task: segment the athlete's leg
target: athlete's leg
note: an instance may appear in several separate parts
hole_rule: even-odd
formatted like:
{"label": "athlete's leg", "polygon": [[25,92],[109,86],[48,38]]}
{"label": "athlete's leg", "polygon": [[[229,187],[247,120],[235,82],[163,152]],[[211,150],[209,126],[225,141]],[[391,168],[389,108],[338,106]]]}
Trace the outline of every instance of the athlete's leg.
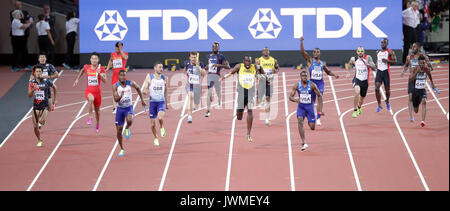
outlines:
{"label": "athlete's leg", "polygon": [[214,81],[214,86],[216,93],[216,94],[218,98],[218,106],[221,106],[222,101],[221,94],[221,83],[218,79]]}
{"label": "athlete's leg", "polygon": [[40,110],[39,122],[41,125],[45,125],[47,116],[48,116],[48,111],[49,110],[45,109],[41,111]]}
{"label": "athlete's leg", "polygon": [[236,116],[237,120],[242,120],[243,116],[243,109],[238,109],[237,113],[236,111]]}
{"label": "athlete's leg", "polygon": [[264,118],[268,121],[270,117],[270,101],[271,97],[270,96],[266,96],[266,102],[265,106],[266,118]]}
{"label": "athlete's leg", "polygon": [[128,113],[126,119],[127,122],[126,129],[129,129],[131,126],[133,122],[133,115],[130,113]]}
{"label": "athlete's leg", "polygon": [[40,114],[41,111],[39,110],[34,110],[34,107],[33,109],[33,113],[32,111],[33,119],[33,124],[34,132],[39,142],[41,140],[39,128],[38,123],[36,120]]}
{"label": "athlete's leg", "polygon": [[378,107],[381,107],[381,91],[380,93],[381,82],[375,82],[375,92],[376,98],[378,105]]}
{"label": "athlete's leg", "polygon": [[94,110],[95,110],[96,124],[97,128],[99,126],[100,116],[100,107],[95,107]]}
{"label": "athlete's leg", "polygon": [[165,113],[164,111],[159,111],[157,116],[160,126],[160,128],[163,128],[163,125],[164,121],[163,120]]}
{"label": "athlete's leg", "polygon": [[355,110],[358,109],[358,105],[360,101],[360,92],[361,90],[359,85],[355,85],[354,88],[354,108]]}
{"label": "athlete's leg", "polygon": [[193,91],[190,91],[188,94],[189,100],[189,102],[188,113],[190,117],[192,114],[194,102],[194,95]]}
{"label": "athlete's leg", "polygon": [[364,102],[365,97],[360,96],[360,100],[358,106],[358,108],[361,108]]}
{"label": "athlete's leg", "polygon": [[211,86],[208,87],[207,102],[207,112],[210,112],[210,109],[212,101],[212,95],[213,87]]}
{"label": "athlete's leg", "polygon": [[422,120],[424,123],[426,116],[427,111],[426,108],[426,98],[423,98],[421,103],[422,105]]}
{"label": "athlete's leg", "polygon": [[151,127],[154,138],[157,139],[158,137],[157,138],[156,127],[156,119],[151,119]]}
{"label": "athlete's leg", "polygon": [[252,109],[248,109],[247,107],[248,116],[247,114],[247,135],[249,135],[250,137],[252,127],[253,119],[253,113]]}
{"label": "athlete's leg", "polygon": [[315,130],[315,124],[316,126],[315,122],[308,122],[308,124],[311,130]]}
{"label": "athlete's leg", "polygon": [[88,95],[89,114],[89,118],[91,118],[92,120],[93,116],[94,100],[94,97],[90,92]]}
{"label": "athlete's leg", "polygon": [[408,108],[411,122],[412,120],[413,122],[413,111],[414,109],[412,101],[413,95],[412,93],[407,94],[409,95],[408,98]]}
{"label": "athlete's leg", "polygon": [[307,143],[305,141],[305,134],[303,124],[304,126],[304,118],[303,116],[299,116],[297,117],[298,121],[298,128],[302,142],[302,144],[303,144]]}
{"label": "athlete's leg", "polygon": [[122,135],[123,125],[116,125],[116,130],[117,128],[116,134],[120,147],[123,151],[124,147],[123,149],[123,144]]}

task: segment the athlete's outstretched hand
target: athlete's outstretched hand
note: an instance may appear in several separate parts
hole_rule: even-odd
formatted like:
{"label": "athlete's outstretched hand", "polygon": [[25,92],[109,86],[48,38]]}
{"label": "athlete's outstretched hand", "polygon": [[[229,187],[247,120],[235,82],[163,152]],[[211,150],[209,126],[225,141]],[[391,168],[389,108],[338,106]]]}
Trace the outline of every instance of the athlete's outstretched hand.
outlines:
{"label": "athlete's outstretched hand", "polygon": [[333,76],[337,79],[339,79],[339,75],[337,75]]}
{"label": "athlete's outstretched hand", "polygon": [[322,116],[324,116],[326,115],[322,112],[316,112]]}
{"label": "athlete's outstretched hand", "polygon": [[300,38],[300,41],[304,41],[304,37],[302,35]]}
{"label": "athlete's outstretched hand", "polygon": [[78,79],[76,79],[73,85],[73,87],[77,86],[78,82]]}

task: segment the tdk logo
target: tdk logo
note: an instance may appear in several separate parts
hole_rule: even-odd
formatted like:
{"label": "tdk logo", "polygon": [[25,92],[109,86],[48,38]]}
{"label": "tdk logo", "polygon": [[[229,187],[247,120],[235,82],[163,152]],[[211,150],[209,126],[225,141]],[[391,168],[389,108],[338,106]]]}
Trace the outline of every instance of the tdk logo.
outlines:
{"label": "tdk logo", "polygon": [[261,9],[261,8],[256,11],[256,12],[253,18],[248,27],[249,30],[254,39],[273,39],[277,38],[282,28],[282,27],[279,21],[275,15],[272,9],[268,8]]}
{"label": "tdk logo", "polygon": [[[208,40],[208,29],[210,29],[222,39],[234,39],[233,35],[229,33],[226,29],[222,27],[221,22],[225,22],[228,15],[232,15],[232,9],[220,9],[214,16],[208,15],[208,9],[198,9],[195,15],[193,11],[182,9],[168,9],[164,10],[126,10],[127,21],[135,21],[137,17],[139,24],[139,40],[150,40],[149,26],[154,19],[160,19],[162,22],[162,40],[186,40],[192,38],[197,34],[199,40]],[[303,16],[316,16],[316,34],[317,38],[340,38],[345,36],[352,31],[352,38],[361,38],[363,26],[377,38],[387,37],[387,35],[372,22],[388,8],[384,7],[376,7],[366,16],[362,18],[362,8],[353,6],[351,14],[342,8],[280,8],[279,15],[284,16],[292,16],[293,20],[292,24],[293,31],[288,31],[282,32],[294,38],[300,38],[303,34]],[[274,11],[270,8],[258,8],[252,19],[241,14],[236,13],[242,21],[249,21],[248,29],[251,36],[255,39],[276,39],[283,28]],[[128,30],[127,26],[120,15],[117,10],[105,10],[94,29],[100,41],[114,41],[123,40]],[[172,18],[183,18],[187,20],[188,24],[185,31],[181,32],[174,32],[172,28]],[[326,16],[340,19],[343,23],[340,29],[334,30],[326,30]]]}
{"label": "tdk logo", "polygon": [[128,29],[125,23],[120,15],[117,10],[107,10],[103,12],[103,13],[94,29],[100,41],[119,41],[123,40],[128,30]]}

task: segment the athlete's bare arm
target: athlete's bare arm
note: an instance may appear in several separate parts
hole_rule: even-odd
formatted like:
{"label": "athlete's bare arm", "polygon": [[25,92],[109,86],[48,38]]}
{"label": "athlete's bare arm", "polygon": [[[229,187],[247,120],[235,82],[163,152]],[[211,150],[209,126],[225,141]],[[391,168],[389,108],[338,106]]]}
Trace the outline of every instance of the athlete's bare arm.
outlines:
{"label": "athlete's bare arm", "polygon": [[54,85],[53,83],[51,88],[53,89],[53,94],[54,92],[53,97],[52,104],[51,108],[53,108],[54,104],[55,106],[57,93],[57,88],[55,84]]}
{"label": "athlete's bare arm", "polygon": [[40,87],[34,85],[33,86],[29,86],[28,89],[28,97],[32,97],[35,90],[36,90]]}
{"label": "athlete's bare arm", "polygon": [[164,92],[165,100],[166,104],[165,102],[166,109],[168,109],[168,88],[167,86],[168,82],[168,78],[166,75],[165,79],[165,83],[164,85],[165,87]]}
{"label": "athlete's bare arm", "polygon": [[299,98],[295,98],[295,95],[298,89],[298,83],[296,83],[293,87],[290,94],[289,99],[291,101],[296,103],[300,103],[300,99]]}
{"label": "athlete's bare arm", "polygon": [[328,74],[326,75],[333,76],[337,79],[340,77],[328,69],[327,65],[326,67],[326,62],[323,62],[324,67],[323,65],[323,67],[324,71]]}
{"label": "athlete's bare arm", "polygon": [[76,78],[75,83],[74,81],[73,87],[75,87],[78,83],[79,78],[83,75],[85,71],[84,68],[84,66],[79,72],[79,73]]}
{"label": "athlete's bare arm", "polygon": [[119,45],[119,50],[121,54],[123,59],[128,60],[128,56],[123,50],[123,44],[121,43],[117,44]]}
{"label": "athlete's bare arm", "polygon": [[[107,80],[107,78],[106,73],[100,73],[100,68],[97,68],[97,72],[100,76],[100,78],[105,84]],[[98,65],[101,67],[101,66],[99,63]]]}
{"label": "athlete's bare arm", "polygon": [[355,65],[355,57],[351,57],[348,63],[347,62],[348,67],[348,71],[346,75],[346,79],[347,78],[353,73],[354,76],[354,73],[353,68]]}
{"label": "athlete's bare arm", "polygon": [[274,73],[278,73],[279,71],[279,65],[277,60],[275,58],[274,60],[274,66],[275,70],[274,68]]}
{"label": "athlete's bare arm", "polygon": [[406,60],[404,65],[403,70],[400,76],[403,77],[404,73],[407,73],[405,72],[409,69],[410,63],[410,57],[408,56]]}
{"label": "athlete's bare arm", "polygon": [[433,89],[435,88],[434,82],[433,82],[431,74],[431,69],[430,71],[426,70],[426,73],[429,78],[430,81]]}
{"label": "athlete's bare arm", "polygon": [[112,59],[111,57],[108,63],[107,67],[105,71],[107,71],[111,68],[113,63],[112,64]]}
{"label": "athlete's bare arm", "polygon": [[149,76],[144,83],[143,92],[143,93],[146,97],[149,93],[149,89],[148,89],[151,84],[151,81]]}
{"label": "athlete's bare arm", "polygon": [[223,76],[223,77],[218,80],[222,81],[226,79],[226,78],[234,74],[239,71],[240,67],[241,69],[241,64],[236,64],[234,68],[228,73]]}
{"label": "athlete's bare arm", "polygon": [[146,105],[144,101],[144,98],[143,98],[141,90],[139,85],[134,82],[136,81],[131,81],[131,85],[135,90],[136,88],[136,91],[138,94],[141,100],[142,106],[145,107]]}
{"label": "athlete's bare arm", "polygon": [[419,70],[420,67],[418,66],[411,70],[412,72],[409,77],[409,81],[412,83],[413,83],[415,79],[417,74],[418,74]]}
{"label": "athlete's bare arm", "polygon": [[301,37],[300,38],[300,50],[304,58],[307,61],[308,67],[311,63],[312,65],[312,59],[304,49],[303,40],[304,40],[303,36]]}
{"label": "athlete's bare arm", "polygon": [[431,72],[432,70],[433,72],[433,68],[432,64],[431,64],[428,56],[424,55],[425,59],[425,61]]}
{"label": "athlete's bare arm", "polygon": [[387,60],[387,64],[388,63],[391,65],[395,65],[397,62],[397,60],[395,52],[391,50],[389,53],[389,55],[391,59],[392,60]]}
{"label": "athlete's bare arm", "polygon": [[114,84],[112,87],[113,93],[113,97],[115,102],[119,102],[123,95],[124,95],[124,91],[122,91],[121,96],[118,95],[117,90],[117,84]]}
{"label": "athlete's bare arm", "polygon": [[372,57],[369,55],[367,57],[367,66],[374,71],[377,71],[376,67],[377,68],[373,61]]}

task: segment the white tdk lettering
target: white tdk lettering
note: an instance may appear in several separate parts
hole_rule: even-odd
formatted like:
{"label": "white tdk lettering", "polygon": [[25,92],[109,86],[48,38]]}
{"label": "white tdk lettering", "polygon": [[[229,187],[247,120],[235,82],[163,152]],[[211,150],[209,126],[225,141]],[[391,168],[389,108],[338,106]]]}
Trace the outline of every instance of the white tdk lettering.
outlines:
{"label": "white tdk lettering", "polygon": [[[343,37],[348,34],[353,26],[353,32],[352,34],[353,38],[362,38],[362,24],[376,37],[387,37],[387,35],[372,22],[386,10],[386,7],[375,7],[363,20],[361,16],[361,8],[352,8],[352,12],[353,18],[346,10],[339,8],[281,8],[280,11],[281,15],[291,15],[294,19],[293,23],[294,27],[294,38],[300,38],[303,34],[303,15],[316,15],[317,38],[338,38]],[[343,23],[340,29],[336,30],[326,30],[326,16],[332,16],[338,16],[342,19]]]}
{"label": "white tdk lettering", "polygon": [[[162,18],[163,28],[163,40],[184,40],[189,39],[194,36],[198,28],[198,36],[200,40],[208,40],[208,26],[222,39],[235,39],[219,24],[233,9],[222,9],[208,21],[207,14],[207,9],[198,9],[198,18],[189,10],[178,9],[176,10],[127,10],[127,17],[135,18],[139,18],[140,24],[140,40],[149,40],[149,18],[153,17]],[[183,32],[172,32],[172,18],[179,17],[186,19],[189,24],[187,30]]]}

